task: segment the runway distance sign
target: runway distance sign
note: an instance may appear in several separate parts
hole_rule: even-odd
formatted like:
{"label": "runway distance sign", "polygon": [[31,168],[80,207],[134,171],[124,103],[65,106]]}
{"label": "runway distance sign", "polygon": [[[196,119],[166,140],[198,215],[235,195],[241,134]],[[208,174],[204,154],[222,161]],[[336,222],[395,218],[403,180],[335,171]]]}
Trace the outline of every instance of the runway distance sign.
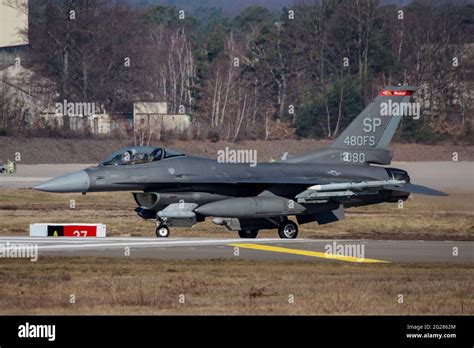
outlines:
{"label": "runway distance sign", "polygon": [[78,238],[95,237],[106,237],[106,224],[75,224],[65,223],[61,224],[55,223],[47,224],[49,223],[39,223],[35,224],[30,224],[30,237],[74,237]]}

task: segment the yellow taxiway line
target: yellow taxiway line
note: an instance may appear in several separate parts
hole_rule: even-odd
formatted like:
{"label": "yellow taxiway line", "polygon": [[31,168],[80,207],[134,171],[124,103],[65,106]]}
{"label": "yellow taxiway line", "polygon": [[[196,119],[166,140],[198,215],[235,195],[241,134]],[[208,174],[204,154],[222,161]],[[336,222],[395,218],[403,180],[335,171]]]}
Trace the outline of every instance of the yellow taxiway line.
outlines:
{"label": "yellow taxiway line", "polygon": [[258,244],[252,244],[240,243],[238,244],[228,244],[230,246],[247,249],[259,250],[299,255],[314,257],[333,260],[337,260],[349,262],[362,263],[389,263],[389,261],[380,260],[376,259],[362,258],[353,257],[321,252],[307,250],[295,249],[273,246]]}

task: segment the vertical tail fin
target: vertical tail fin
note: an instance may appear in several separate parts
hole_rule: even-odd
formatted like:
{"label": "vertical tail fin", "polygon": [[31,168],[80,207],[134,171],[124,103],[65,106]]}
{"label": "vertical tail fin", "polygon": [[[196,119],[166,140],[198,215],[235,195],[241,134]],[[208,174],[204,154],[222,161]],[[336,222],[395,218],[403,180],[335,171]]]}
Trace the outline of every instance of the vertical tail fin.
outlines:
{"label": "vertical tail fin", "polygon": [[403,105],[409,103],[412,94],[416,91],[416,87],[408,86],[401,86],[397,87],[389,86],[384,88],[374,101],[365,108],[329,147],[332,148],[352,150],[365,149],[387,149],[399,123],[405,109]]}
{"label": "vertical tail fin", "polygon": [[320,162],[361,164],[366,163],[390,164],[391,160],[391,156],[388,147],[399,124],[402,116],[419,116],[420,108],[410,102],[412,94],[417,90],[415,86],[387,86],[380,93],[349,125],[332,144],[325,149],[297,157],[291,159],[291,162]]}

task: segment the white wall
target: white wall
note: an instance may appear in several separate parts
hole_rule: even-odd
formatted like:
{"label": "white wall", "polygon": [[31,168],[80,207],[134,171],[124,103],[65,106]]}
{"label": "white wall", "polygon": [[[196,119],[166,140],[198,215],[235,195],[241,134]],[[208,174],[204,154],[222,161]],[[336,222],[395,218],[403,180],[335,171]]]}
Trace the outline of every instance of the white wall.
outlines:
{"label": "white wall", "polygon": [[[28,29],[28,0],[0,0],[0,47],[7,47],[11,46],[24,45],[28,44],[28,39],[19,33],[19,30],[23,30]],[[11,7],[7,4],[20,5],[20,10]]]}

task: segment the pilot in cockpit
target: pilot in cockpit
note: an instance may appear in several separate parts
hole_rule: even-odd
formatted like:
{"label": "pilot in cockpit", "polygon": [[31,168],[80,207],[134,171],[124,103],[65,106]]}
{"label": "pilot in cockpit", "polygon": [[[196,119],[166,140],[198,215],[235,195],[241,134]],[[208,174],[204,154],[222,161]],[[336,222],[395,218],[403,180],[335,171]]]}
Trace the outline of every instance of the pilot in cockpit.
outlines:
{"label": "pilot in cockpit", "polygon": [[100,164],[105,165],[128,165],[141,164],[148,163],[179,156],[184,156],[184,154],[175,151],[169,150],[165,150],[159,147],[155,148],[151,147],[137,147],[133,148],[127,148],[120,150],[110,156]]}

